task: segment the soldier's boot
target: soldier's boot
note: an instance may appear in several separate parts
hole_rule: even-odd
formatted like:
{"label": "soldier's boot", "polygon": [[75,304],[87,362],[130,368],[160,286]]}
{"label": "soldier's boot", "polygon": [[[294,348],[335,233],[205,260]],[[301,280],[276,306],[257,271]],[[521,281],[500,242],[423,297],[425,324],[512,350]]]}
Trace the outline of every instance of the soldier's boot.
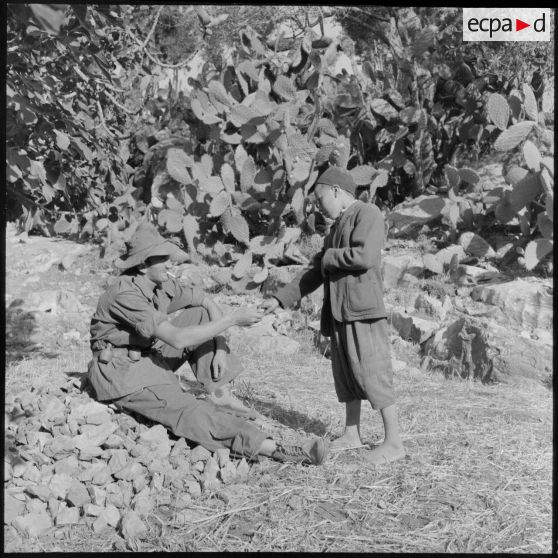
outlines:
{"label": "soldier's boot", "polygon": [[285,445],[277,442],[277,449],[272,453],[272,458],[282,462],[290,462],[311,465],[321,465],[324,461],[328,453],[329,447],[329,443],[321,438],[316,438],[306,442],[301,445]]}

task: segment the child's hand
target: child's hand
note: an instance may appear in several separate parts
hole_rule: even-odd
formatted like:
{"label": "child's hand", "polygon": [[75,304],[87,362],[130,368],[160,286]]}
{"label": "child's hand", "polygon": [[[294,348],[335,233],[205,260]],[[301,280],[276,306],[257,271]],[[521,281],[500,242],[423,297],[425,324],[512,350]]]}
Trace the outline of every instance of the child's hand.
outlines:
{"label": "child's hand", "polygon": [[258,309],[263,310],[265,316],[266,315],[272,313],[274,310],[278,308],[279,304],[278,300],[275,298],[271,298],[266,300],[265,300],[259,305]]}

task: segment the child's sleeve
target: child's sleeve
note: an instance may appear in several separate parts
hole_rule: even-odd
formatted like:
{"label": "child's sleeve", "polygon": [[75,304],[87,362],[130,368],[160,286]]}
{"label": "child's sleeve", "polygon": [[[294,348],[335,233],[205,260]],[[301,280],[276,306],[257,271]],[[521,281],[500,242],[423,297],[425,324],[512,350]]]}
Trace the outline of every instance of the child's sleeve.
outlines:
{"label": "child's sleeve", "polygon": [[299,275],[295,277],[292,281],[281,288],[273,295],[279,302],[282,308],[287,308],[292,306],[306,295],[314,291],[323,283],[324,279],[321,273],[321,260],[324,252],[323,250],[313,257],[310,266],[301,271]]}
{"label": "child's sleeve", "polygon": [[359,211],[355,218],[353,230],[350,236],[350,246],[341,248],[329,248],[324,254],[322,260],[322,269],[329,272],[337,270],[365,270],[380,265],[381,249],[384,237],[384,221],[382,213],[377,206],[370,204],[365,204]]}

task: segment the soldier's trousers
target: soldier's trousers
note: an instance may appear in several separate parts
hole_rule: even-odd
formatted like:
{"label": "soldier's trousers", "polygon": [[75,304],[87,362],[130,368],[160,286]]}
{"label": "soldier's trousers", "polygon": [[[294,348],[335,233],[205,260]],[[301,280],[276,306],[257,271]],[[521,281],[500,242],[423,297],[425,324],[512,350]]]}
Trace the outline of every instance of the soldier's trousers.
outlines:
{"label": "soldier's trousers", "polygon": [[[252,424],[247,421],[221,409],[210,402],[197,399],[191,394],[183,391],[177,378],[175,383],[145,387],[139,391],[113,401],[119,409],[137,413],[163,425],[176,435],[197,443],[212,451],[222,447],[229,448],[234,454],[244,456],[248,459],[255,459],[259,449],[267,436]],[[188,359],[196,377],[211,394],[215,392],[239,373],[241,368],[237,358],[229,353],[226,375],[216,383],[212,379],[210,366],[215,348],[215,340],[211,340],[186,353],[164,344],[158,351],[174,371]],[[173,324],[181,327],[195,325],[208,321],[209,318],[204,308],[194,307],[183,310],[172,320]]]}

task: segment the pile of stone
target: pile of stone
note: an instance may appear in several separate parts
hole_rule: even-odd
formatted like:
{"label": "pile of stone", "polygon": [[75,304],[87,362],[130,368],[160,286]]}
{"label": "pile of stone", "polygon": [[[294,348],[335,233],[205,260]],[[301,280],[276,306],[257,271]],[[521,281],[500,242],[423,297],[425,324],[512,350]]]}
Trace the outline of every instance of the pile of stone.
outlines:
{"label": "pile of stone", "polygon": [[72,380],[62,387],[25,391],[7,397],[4,495],[4,523],[13,527],[23,536],[37,537],[68,525],[85,524],[95,532],[114,529],[127,540],[147,533],[146,517],[159,506],[166,506],[176,511],[175,520],[189,516],[180,512],[207,491],[217,490],[225,485],[246,482],[250,468],[246,460],[230,460],[228,449],[220,449],[213,453],[200,446],[191,448],[183,438],[170,439],[165,428],[159,424],[150,427],[91,398],[79,389],[79,382]]}

